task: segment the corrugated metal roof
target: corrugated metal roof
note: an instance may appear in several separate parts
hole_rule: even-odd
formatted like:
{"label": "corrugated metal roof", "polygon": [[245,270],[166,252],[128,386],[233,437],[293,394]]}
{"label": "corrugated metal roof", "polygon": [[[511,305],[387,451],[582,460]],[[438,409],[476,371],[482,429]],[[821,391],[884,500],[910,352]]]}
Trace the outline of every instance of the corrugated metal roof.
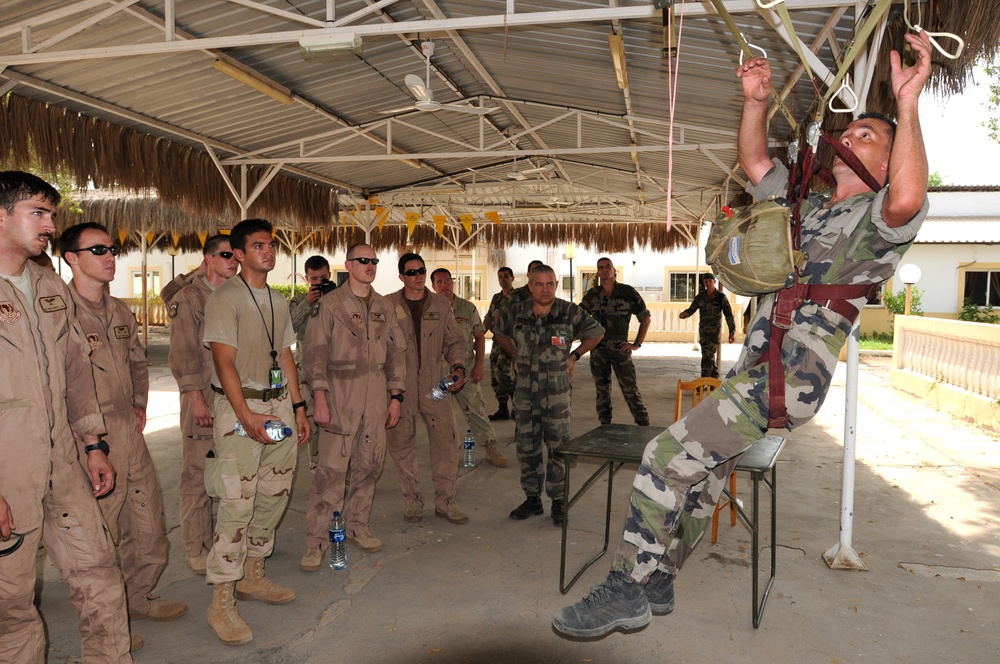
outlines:
{"label": "corrugated metal roof", "polygon": [[918,244],[1000,244],[1000,216],[982,217],[928,217],[923,223],[915,241]]}
{"label": "corrugated metal roof", "polygon": [[[12,64],[1,74],[16,82],[14,92],[193,146],[213,145],[220,158],[232,161],[283,160],[322,182],[339,183],[346,196],[376,193],[385,201],[416,205],[412,187],[432,188],[419,199],[421,208],[455,213],[518,206],[517,220],[593,220],[630,215],[637,221],[665,221],[670,158],[666,150],[628,152],[630,141],[640,149],[667,144],[670,117],[668,61],[662,58],[663,32],[660,14],[650,11],[650,1],[517,0],[516,13],[644,9],[645,17],[594,21],[567,20],[535,25],[418,32],[427,20],[490,17],[502,13],[506,3],[486,0],[397,0],[353,23],[365,27],[401,25],[408,33],[365,35],[361,53],[305,61],[295,41],[92,59],[62,51],[164,43],[163,2],[148,1],[111,14],[37,52],[51,60]],[[738,188],[719,165],[736,166],[735,136],[743,97],[734,74],[740,52],[722,21],[703,3],[687,2],[680,30],[679,76],[674,120],[673,187],[675,221],[698,222],[724,192],[735,194]],[[174,0],[178,40],[270,35],[314,28],[302,20],[324,20],[325,0],[261,0],[256,7],[219,0]],[[0,64],[23,54],[21,26],[31,25],[31,45],[43,44],[108,9],[105,3],[77,3],[78,11],[64,11],[72,4],[56,0],[4,0],[0,29]],[[838,21],[830,18],[846,1],[788,2],[798,35],[832,66],[835,59],[823,28],[831,22],[833,39],[842,46],[854,28],[853,4]],[[798,58],[747,0],[728,0],[739,28],[769,54],[779,88],[798,66]],[[483,118],[451,111],[383,113],[415,102],[403,77],[427,73],[419,42],[427,36],[435,42],[429,83],[437,102],[499,107]],[[262,78],[293,92],[296,102],[288,107],[213,68],[217,58],[237,60]],[[627,92],[618,88],[607,37],[614,29],[623,35],[629,84]],[[816,97],[812,84],[803,78],[794,87],[786,102],[800,116]],[[515,151],[521,151],[520,170],[554,165],[509,188]],[[371,7],[375,0],[337,0],[338,20]],[[383,157],[392,151],[419,156],[420,168]],[[772,137],[783,141],[788,127],[780,115],[772,124]],[[464,197],[434,193],[433,189],[461,192]],[[542,206],[535,217],[524,209]]]}

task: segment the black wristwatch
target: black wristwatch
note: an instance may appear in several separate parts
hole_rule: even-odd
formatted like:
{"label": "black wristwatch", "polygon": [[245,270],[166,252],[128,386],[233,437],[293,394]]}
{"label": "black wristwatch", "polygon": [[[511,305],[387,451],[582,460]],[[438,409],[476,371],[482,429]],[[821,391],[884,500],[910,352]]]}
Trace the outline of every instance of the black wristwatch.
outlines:
{"label": "black wristwatch", "polygon": [[102,451],[106,456],[110,454],[110,449],[108,443],[103,439],[94,444],[86,445],[84,448],[85,453],[89,454],[91,452],[98,450]]}
{"label": "black wristwatch", "polygon": [[304,409],[308,406],[306,401],[300,401],[298,402],[294,402],[292,405],[293,409],[293,413],[300,408]]}
{"label": "black wristwatch", "polygon": [[390,400],[395,400],[401,403],[404,401],[404,395],[401,393],[396,394],[390,395]]}
{"label": "black wristwatch", "polygon": [[574,357],[576,361],[580,361],[581,357],[580,353],[578,351],[574,350],[569,353]]}

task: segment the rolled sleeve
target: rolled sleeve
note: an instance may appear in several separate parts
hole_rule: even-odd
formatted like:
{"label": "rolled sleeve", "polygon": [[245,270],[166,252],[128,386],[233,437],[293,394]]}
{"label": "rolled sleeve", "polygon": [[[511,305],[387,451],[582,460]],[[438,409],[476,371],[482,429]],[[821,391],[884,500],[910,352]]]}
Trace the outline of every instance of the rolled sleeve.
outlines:
{"label": "rolled sleeve", "polygon": [[750,183],[746,187],[745,191],[753,196],[755,200],[761,200],[769,197],[782,195],[786,192],[788,184],[788,168],[779,160],[773,157],[772,162],[774,165],[761,180],[756,186]]}
{"label": "rolled sleeve", "polygon": [[882,211],[889,189],[889,184],[877,193],[873,201],[872,208],[871,220],[878,231],[880,236],[888,242],[897,245],[912,241],[916,236],[929,210],[929,200],[925,195],[921,208],[907,223],[897,227],[890,226],[882,219]]}

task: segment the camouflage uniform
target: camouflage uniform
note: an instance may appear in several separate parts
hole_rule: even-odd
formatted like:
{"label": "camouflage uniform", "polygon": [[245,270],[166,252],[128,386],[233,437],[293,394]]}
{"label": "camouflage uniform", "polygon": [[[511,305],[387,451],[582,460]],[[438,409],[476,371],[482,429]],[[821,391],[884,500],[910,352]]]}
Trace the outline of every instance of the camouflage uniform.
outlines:
{"label": "camouflage uniform", "polygon": [[734,334],[736,326],[730,303],[723,293],[719,289],[709,295],[703,290],[697,294],[690,306],[684,311],[689,315],[700,309],[699,326],[699,342],[702,354],[701,377],[719,378],[719,369],[716,359],[719,350],[722,319],[724,314],[730,334]]}
{"label": "camouflage uniform", "polygon": [[[502,403],[513,398],[514,388],[514,375],[512,358],[503,351],[497,343],[493,343],[489,356],[491,385],[498,401]],[[492,299],[486,315],[487,319],[491,321],[491,329],[495,327],[507,306],[514,291],[512,290],[505,298],[501,292],[495,294]]]}
{"label": "camouflage uniform", "polygon": [[521,485],[528,498],[540,497],[542,486],[542,443],[548,448],[548,458],[544,476],[546,494],[554,500],[564,500],[565,460],[553,453],[569,440],[571,381],[567,371],[573,340],[602,337],[604,328],[578,305],[556,298],[549,313],[543,316],[535,316],[533,300],[523,301],[508,308],[494,329],[498,336],[511,338],[517,349],[517,372],[514,399],[518,459],[521,467]]}
{"label": "camouflage uniform", "polygon": [[[710,523],[715,504],[740,454],[764,434],[768,420],[768,363],[757,364],[767,350],[770,331],[769,318],[775,296],[764,297],[748,333],[742,356],[720,388],[647,445],[635,480],[623,538],[617,549],[613,569],[630,573],[633,579],[642,583],[656,568],[675,575]],[[823,210],[828,194],[813,195],[803,206],[802,247],[809,257],[800,275],[805,284],[878,284],[891,276],[925,218],[928,207],[926,199],[920,211],[905,225],[892,229],[880,219],[887,186],[877,194],[868,191]],[[806,301],[793,313],[792,326],[784,336],[781,352],[785,368],[786,400],[791,430],[812,418],[825,400],[841,349],[852,327],[852,321],[814,302]],[[750,193],[758,197],[783,193],[788,171],[776,160],[776,165]],[[866,297],[850,300],[859,309],[865,305]]]}
{"label": "camouflage uniform", "polygon": [[469,300],[456,296],[452,304],[452,310],[466,342],[466,353],[465,364],[469,377],[462,389],[453,395],[465,413],[477,444],[482,447],[490,443],[496,443],[496,435],[493,427],[489,420],[480,385],[472,380],[471,374],[476,362],[475,347],[475,335],[484,333],[485,329],[475,305]]}
{"label": "camouflage uniform", "polygon": [[628,341],[628,329],[631,316],[635,315],[640,322],[650,316],[642,297],[633,287],[615,282],[610,297],[605,297],[603,288],[600,284],[584,293],[580,306],[594,317],[605,329],[605,338],[590,352],[590,367],[596,388],[596,406],[599,420],[603,425],[612,421],[611,384],[611,374],[614,369],[624,397],[636,424],[644,426],[649,425],[649,416],[637,386],[636,370],[630,353],[622,352],[619,348],[622,343]]}
{"label": "camouflage uniform", "polygon": [[[206,489],[220,499],[213,545],[208,558],[206,579],[210,585],[242,580],[246,557],[267,558],[273,551],[275,529],[283,514],[290,494],[296,459],[296,438],[294,434],[277,443],[264,445],[235,433],[236,414],[224,394],[216,394],[214,428],[215,458],[206,465]],[[281,294],[268,288],[251,290],[241,278],[235,277],[216,288],[207,302],[204,343],[217,342],[236,348],[235,364],[244,389],[259,390],[269,387],[270,351],[269,330],[279,354],[294,343],[295,337],[285,301]],[[266,401],[247,397],[246,402],[252,412],[271,416],[294,428],[295,420],[287,388],[280,397]],[[219,386],[218,376],[213,366],[213,386]],[[273,310],[274,330],[270,324]]]}

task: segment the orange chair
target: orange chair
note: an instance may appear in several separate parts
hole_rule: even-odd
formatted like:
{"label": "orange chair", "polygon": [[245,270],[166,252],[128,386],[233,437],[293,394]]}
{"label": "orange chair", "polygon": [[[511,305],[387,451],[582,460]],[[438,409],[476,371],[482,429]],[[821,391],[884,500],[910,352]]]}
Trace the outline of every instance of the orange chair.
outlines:
{"label": "orange chair", "polygon": [[[675,422],[681,418],[683,397],[685,392],[691,392],[691,407],[695,406],[722,383],[720,379],[704,377],[694,380],[685,382],[678,379],[675,413]],[[728,499],[720,499],[713,513],[711,542],[716,544],[718,536],[719,517],[721,510],[729,506],[731,526],[736,526],[737,516],[736,506]],[[729,493],[735,498],[736,494],[736,477],[734,472],[730,477]]]}

